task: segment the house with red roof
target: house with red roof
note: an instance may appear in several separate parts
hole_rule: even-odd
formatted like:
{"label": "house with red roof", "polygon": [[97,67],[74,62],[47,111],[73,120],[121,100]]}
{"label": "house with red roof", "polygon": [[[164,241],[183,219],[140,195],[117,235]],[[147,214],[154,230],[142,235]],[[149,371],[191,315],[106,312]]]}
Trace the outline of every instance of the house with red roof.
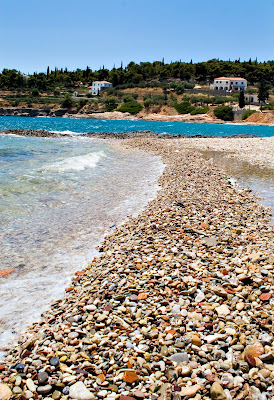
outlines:
{"label": "house with red roof", "polygon": [[239,77],[221,77],[214,79],[214,83],[210,85],[210,89],[216,90],[229,91],[236,91],[243,90],[245,91],[247,87],[247,80],[243,78]]}

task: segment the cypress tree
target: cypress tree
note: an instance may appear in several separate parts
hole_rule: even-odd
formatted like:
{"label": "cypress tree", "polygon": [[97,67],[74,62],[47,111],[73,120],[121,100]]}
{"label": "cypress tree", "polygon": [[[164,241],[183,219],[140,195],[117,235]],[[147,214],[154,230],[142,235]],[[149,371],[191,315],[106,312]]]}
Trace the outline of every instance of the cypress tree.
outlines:
{"label": "cypress tree", "polygon": [[244,91],[242,90],[240,90],[239,102],[239,106],[241,109],[244,108],[245,104]]}

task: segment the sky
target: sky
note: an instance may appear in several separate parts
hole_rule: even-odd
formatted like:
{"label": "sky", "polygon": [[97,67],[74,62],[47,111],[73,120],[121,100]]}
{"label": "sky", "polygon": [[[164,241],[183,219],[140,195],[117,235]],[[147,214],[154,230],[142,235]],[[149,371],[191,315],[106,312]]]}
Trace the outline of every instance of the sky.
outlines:
{"label": "sky", "polygon": [[0,15],[0,72],[4,68],[14,68],[24,73],[43,72],[49,66],[52,70],[56,67],[72,70],[89,67],[94,71],[103,66],[107,68],[119,67],[122,61],[124,66],[130,62],[155,61],[164,59],[166,63],[180,60],[197,62],[217,58],[224,60],[235,59],[247,60],[256,58],[260,61],[274,60],[274,0],[144,0],[14,0],[1,0]]}

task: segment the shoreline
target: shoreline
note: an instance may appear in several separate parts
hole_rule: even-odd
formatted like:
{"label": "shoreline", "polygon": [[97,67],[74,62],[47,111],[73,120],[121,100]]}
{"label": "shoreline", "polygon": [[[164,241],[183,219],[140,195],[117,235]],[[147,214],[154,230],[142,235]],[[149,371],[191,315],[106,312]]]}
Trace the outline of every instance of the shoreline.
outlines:
{"label": "shoreline", "polygon": [[[79,390],[85,393],[85,399],[102,398],[124,400],[150,398],[155,400],[161,396],[195,396],[196,400],[211,398],[210,391],[217,391],[222,399],[270,392],[274,380],[272,326],[269,318],[271,311],[271,291],[273,287],[273,229],[268,225],[270,212],[257,203],[255,196],[245,189],[236,190],[220,170],[191,149],[185,149],[185,141],[168,138],[164,141],[156,137],[132,137],[121,140],[113,139],[119,145],[142,149],[160,157],[166,166],[159,181],[161,188],[157,196],[137,216],[130,219],[105,238],[101,248],[102,256],[93,260],[87,269],[77,272],[64,298],[55,302],[40,322],[33,325],[21,339],[20,345],[11,350],[1,370],[0,392],[11,388],[19,395],[29,399],[37,396],[51,398],[80,398]],[[40,381],[42,372],[45,379]],[[20,380],[16,378],[23,373]]]}
{"label": "shoreline", "polygon": [[26,108],[25,111],[18,113],[17,109],[8,109],[9,112],[0,116],[23,117],[36,117],[59,118],[82,119],[95,119],[118,120],[141,121],[169,122],[173,122],[211,124],[217,124],[224,125],[228,124],[250,126],[274,126],[274,116],[273,119],[273,123],[268,122],[264,122],[234,121],[224,121],[208,115],[198,115],[192,116],[188,114],[184,115],[148,114],[137,116],[127,113],[123,113],[118,111],[97,113],[70,113],[69,110],[56,110],[57,114],[48,115],[43,110],[37,109],[30,109]]}

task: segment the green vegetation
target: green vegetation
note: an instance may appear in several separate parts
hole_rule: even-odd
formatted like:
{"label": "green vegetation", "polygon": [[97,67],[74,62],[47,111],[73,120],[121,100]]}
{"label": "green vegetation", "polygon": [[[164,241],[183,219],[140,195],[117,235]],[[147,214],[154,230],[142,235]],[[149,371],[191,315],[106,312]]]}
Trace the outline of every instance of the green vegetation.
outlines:
{"label": "green vegetation", "polygon": [[37,97],[39,96],[39,90],[36,88],[35,87],[32,91],[32,96]]}
{"label": "green vegetation", "polygon": [[234,118],[233,110],[232,107],[228,106],[219,106],[214,109],[214,113],[216,117],[225,121],[232,121]]}
{"label": "green vegetation", "polygon": [[245,104],[245,101],[244,92],[245,91],[241,90],[239,96],[239,106],[241,109],[244,108]]}
{"label": "green vegetation", "polygon": [[245,111],[242,115],[242,119],[241,117],[242,120],[246,120],[249,116],[256,112],[255,110],[249,110]]}
{"label": "green vegetation", "polygon": [[24,90],[28,90],[36,88],[41,92],[46,92],[51,93],[62,88],[71,89],[79,86],[79,82],[86,86],[95,80],[107,80],[113,83],[114,88],[120,90],[132,87],[160,87],[166,90],[172,90],[179,94],[186,90],[194,87],[194,80],[202,84],[207,84],[219,76],[240,76],[247,79],[249,83],[253,85],[262,82],[269,82],[273,87],[274,83],[274,61],[260,62],[250,60],[242,62],[238,60],[232,61],[226,61],[214,59],[208,61],[198,63],[174,62],[167,64],[161,61],[136,63],[131,62],[126,66],[109,70],[103,67],[96,71],[92,71],[89,67],[83,70],[78,68],[74,71],[69,71],[65,68],[51,70],[47,68],[46,72],[34,73],[26,77],[20,72],[14,69],[4,69],[0,75],[0,89],[14,90],[19,89]]}
{"label": "green vegetation", "polygon": [[209,107],[195,107],[195,109],[190,112],[191,115],[204,114],[208,112],[209,111]]}
{"label": "green vegetation", "polygon": [[210,108],[206,107],[196,107],[192,106],[190,102],[186,101],[181,102],[183,103],[175,103],[174,106],[178,113],[182,114],[186,114],[190,113],[191,115],[204,114],[208,112]]}
{"label": "green vegetation", "polygon": [[72,99],[71,95],[68,93],[66,93],[64,98],[62,102],[61,103],[62,108],[70,108],[74,105],[74,101]]}
{"label": "green vegetation", "polygon": [[185,102],[179,103],[174,104],[174,107],[178,113],[183,114],[187,114],[194,110],[194,108],[191,104],[191,103],[187,101],[183,101]]}
{"label": "green vegetation", "polygon": [[106,111],[110,112],[115,110],[117,108],[118,104],[117,99],[114,97],[110,97],[105,101],[106,107]]}
{"label": "green vegetation", "polygon": [[142,110],[143,108],[142,104],[141,104],[136,101],[132,101],[122,104],[118,109],[118,111],[125,112],[127,112],[131,114],[136,114]]}
{"label": "green vegetation", "polygon": [[274,103],[272,102],[273,103],[264,104],[266,105],[261,105],[260,108],[262,110],[274,110]]}
{"label": "green vegetation", "polygon": [[259,82],[258,87],[258,96],[259,102],[261,102],[265,103],[266,101],[269,97],[269,88],[270,90],[269,84],[268,84],[263,80]]}

